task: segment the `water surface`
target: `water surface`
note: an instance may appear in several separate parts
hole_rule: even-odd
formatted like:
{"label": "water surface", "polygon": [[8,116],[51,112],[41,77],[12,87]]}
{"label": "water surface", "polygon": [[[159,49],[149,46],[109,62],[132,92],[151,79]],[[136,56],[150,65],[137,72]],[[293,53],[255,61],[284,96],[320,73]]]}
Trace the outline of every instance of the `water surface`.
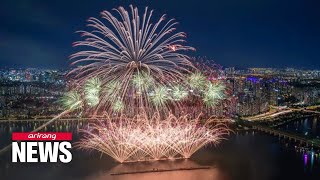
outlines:
{"label": "water surface", "polygon": [[[198,151],[191,159],[184,161],[185,166],[210,166],[210,169],[205,169],[159,172],[135,174],[131,174],[115,176],[109,174],[115,170],[140,168],[144,166],[149,168],[176,167],[181,166],[170,162],[162,162],[147,164],[119,164],[107,156],[99,153],[82,151],[73,148],[73,158],[72,162],[68,164],[58,163],[11,163],[10,152],[0,158],[0,167],[1,179],[14,179],[35,180],[39,179],[54,180],[104,180],[113,179],[120,180],[131,179],[129,180],[141,179],[194,180],[202,179],[219,180],[257,180],[314,179],[320,180],[320,162],[319,153],[316,149],[307,151],[303,151],[299,148],[295,148],[296,144],[263,133],[255,132],[241,132],[231,136],[217,147],[209,146]],[[27,131],[39,125],[32,122],[12,123],[6,125],[0,124],[0,137],[1,147],[10,142],[10,132],[15,131]],[[48,131],[73,131],[75,139],[78,136],[77,129],[86,126],[86,122],[62,122],[58,121],[46,129]]]}

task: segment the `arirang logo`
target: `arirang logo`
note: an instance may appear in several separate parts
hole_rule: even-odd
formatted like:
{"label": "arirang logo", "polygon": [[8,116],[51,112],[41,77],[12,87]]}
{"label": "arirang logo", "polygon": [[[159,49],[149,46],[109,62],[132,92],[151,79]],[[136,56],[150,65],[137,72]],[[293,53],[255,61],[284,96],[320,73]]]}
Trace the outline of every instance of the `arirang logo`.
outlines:
{"label": "arirang logo", "polygon": [[56,133],[29,133],[28,136],[29,141],[31,139],[38,139],[43,138],[41,139],[55,140],[56,138]]}
{"label": "arirang logo", "polygon": [[70,151],[71,145],[70,141],[72,140],[72,133],[43,133],[45,132],[39,133],[16,133],[16,132],[12,134],[12,162],[57,162],[59,161],[63,163],[69,163],[72,159],[72,155]]}

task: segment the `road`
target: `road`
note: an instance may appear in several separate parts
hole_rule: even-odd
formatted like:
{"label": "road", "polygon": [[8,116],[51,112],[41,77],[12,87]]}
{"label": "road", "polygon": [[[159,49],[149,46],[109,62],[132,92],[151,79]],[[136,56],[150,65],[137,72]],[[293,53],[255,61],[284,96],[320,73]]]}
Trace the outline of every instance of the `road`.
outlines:
{"label": "road", "polygon": [[[275,107],[278,109],[276,110],[274,109],[268,112],[261,114],[253,116],[242,118],[249,121],[253,121],[268,120],[272,119],[280,115],[281,115],[294,112],[307,112],[316,114],[320,114],[320,112],[315,110],[310,109],[309,107],[295,108],[282,108],[282,109]],[[313,109],[320,108],[320,105],[316,105],[318,106],[309,106],[313,108]]]}

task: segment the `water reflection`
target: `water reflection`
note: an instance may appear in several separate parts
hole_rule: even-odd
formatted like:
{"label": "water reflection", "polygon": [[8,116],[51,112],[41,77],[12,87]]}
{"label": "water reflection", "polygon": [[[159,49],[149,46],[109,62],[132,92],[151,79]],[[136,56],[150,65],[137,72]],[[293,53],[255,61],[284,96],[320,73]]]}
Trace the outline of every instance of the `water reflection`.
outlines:
{"label": "water reflection", "polygon": [[94,176],[86,178],[88,180],[167,180],[219,180],[230,180],[218,171],[220,170],[212,168],[214,169],[202,169],[183,171],[171,171],[161,172],[143,173],[135,174],[115,175],[111,175],[108,173],[102,174],[98,176]]}
{"label": "water reflection", "polygon": [[[201,150],[192,157],[191,161],[183,161],[165,162],[157,162],[153,164],[148,164],[141,163],[133,165],[125,164],[118,164],[108,157],[100,154],[81,151],[73,149],[73,161],[69,164],[15,164],[10,162],[10,156],[4,158],[0,157],[0,175],[4,174],[13,179],[38,179],[45,176],[47,180],[54,179],[66,179],[87,180],[111,179],[120,180],[150,179],[185,180],[197,179],[242,180],[266,180],[286,174],[283,179],[290,179],[300,177],[304,177],[305,173],[312,173],[312,175],[320,179],[320,154],[319,150],[305,147],[288,140],[252,131],[245,131],[243,132],[237,132],[227,141],[225,141],[217,147],[207,147]],[[17,131],[28,132],[44,123],[44,122],[27,121],[29,122],[14,122],[6,123],[0,122],[0,148],[11,143],[11,133]],[[73,132],[75,142],[79,136],[78,129],[88,127],[88,121],[75,121],[57,121],[48,127],[43,131],[60,132],[66,131]],[[114,172],[138,170],[154,170],[163,168],[176,170],[172,171],[119,175],[110,175]],[[306,122],[312,127],[318,127],[313,132],[319,133],[319,122],[313,119]],[[181,167],[198,167],[210,165],[211,169],[178,170]],[[294,127],[304,129],[296,124],[304,125],[305,120],[301,120],[294,123]]]}
{"label": "water reflection", "polygon": [[317,133],[317,122],[318,118],[316,117],[314,117],[312,123],[312,134],[316,135]]}
{"label": "water reflection", "polygon": [[132,163],[122,164],[118,165],[107,172],[102,174],[91,176],[85,179],[92,180],[103,180],[107,179],[114,180],[160,180],[166,179],[183,180],[193,180],[197,179],[206,180],[228,180],[227,176],[222,173],[222,171],[215,167],[201,166],[193,161],[189,160],[179,160],[175,161],[162,161],[148,162]]}
{"label": "water reflection", "polygon": [[311,155],[311,168],[309,169],[313,169],[314,159],[314,152],[312,152]]}
{"label": "water reflection", "polygon": [[[319,150],[297,150],[297,153],[301,153],[303,159],[304,169],[305,173],[307,171],[312,172],[315,167],[313,166],[319,166],[320,164],[320,158],[319,154],[320,154]],[[298,147],[297,149],[299,149]]]}
{"label": "water reflection", "polygon": [[308,170],[307,169],[308,161],[308,155],[306,154],[304,154],[303,158],[304,156],[304,171]]}
{"label": "water reflection", "polygon": [[319,138],[320,136],[320,123],[318,123],[319,116],[312,116],[310,117],[304,118],[295,120],[290,122],[283,126],[278,127],[280,128],[289,131],[307,136],[313,138]]}

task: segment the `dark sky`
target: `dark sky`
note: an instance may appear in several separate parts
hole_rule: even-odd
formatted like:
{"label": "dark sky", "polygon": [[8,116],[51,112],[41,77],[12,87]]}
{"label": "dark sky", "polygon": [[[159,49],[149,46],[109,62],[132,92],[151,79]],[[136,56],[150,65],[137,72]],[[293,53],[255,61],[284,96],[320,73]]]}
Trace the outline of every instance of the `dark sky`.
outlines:
{"label": "dark sky", "polygon": [[188,44],[198,49],[191,55],[198,56],[205,56],[224,66],[249,67],[287,67],[320,68],[320,0],[209,0],[205,1],[199,0],[140,0],[134,1],[122,0],[0,0],[0,67],[43,67],[66,68],[69,63],[68,56],[76,50],[70,45],[75,41],[80,39],[74,31],[85,29],[86,20],[91,16],[98,17],[101,10],[110,10],[121,5],[126,7],[130,4],[136,5],[141,8],[147,6],[155,10],[158,15],[167,14],[169,18],[175,18],[179,21],[178,30],[186,32]]}

